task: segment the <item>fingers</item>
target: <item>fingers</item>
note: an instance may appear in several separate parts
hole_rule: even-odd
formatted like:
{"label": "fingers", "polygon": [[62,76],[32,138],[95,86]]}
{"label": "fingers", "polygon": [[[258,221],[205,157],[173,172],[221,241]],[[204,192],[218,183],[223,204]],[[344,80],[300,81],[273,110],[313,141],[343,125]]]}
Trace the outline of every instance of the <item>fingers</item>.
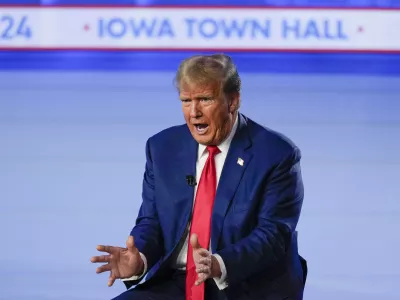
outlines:
{"label": "fingers", "polygon": [[108,286],[111,287],[114,283],[116,279],[114,276],[110,275],[110,276],[108,280]]}
{"label": "fingers", "polygon": [[209,275],[211,274],[211,270],[212,262],[211,257],[202,257],[196,264],[196,271],[198,274],[203,273]]}
{"label": "fingers", "polygon": [[193,249],[196,250],[201,248],[200,244],[199,243],[197,234],[192,234],[190,238],[190,242]]}
{"label": "fingers", "polygon": [[198,260],[197,264],[206,266],[211,267],[212,260],[210,256],[208,257],[202,257]]}
{"label": "fingers", "polygon": [[197,286],[204,282],[205,282],[205,280],[209,277],[206,274],[202,273],[201,272],[198,276],[198,278],[195,282],[196,287]]}
{"label": "fingers", "polygon": [[200,256],[200,260],[201,258],[205,258],[210,257],[211,259],[211,255],[209,251],[205,249],[201,248],[196,250],[195,251],[196,256]]}
{"label": "fingers", "polygon": [[199,266],[197,267],[196,268],[196,272],[199,274],[204,274],[209,275],[211,274],[211,270],[209,266]]}
{"label": "fingers", "polygon": [[95,256],[91,258],[91,262],[93,263],[104,262],[110,262],[112,257],[111,255],[102,255],[100,256]]}
{"label": "fingers", "polygon": [[117,247],[111,246],[99,245],[95,248],[99,251],[102,252],[106,252],[111,254],[115,252],[116,250],[117,252]]}
{"label": "fingers", "polygon": [[198,249],[194,252],[196,252],[195,258],[196,272],[198,276],[197,281],[196,279],[195,285],[199,285],[205,281],[207,279],[211,277],[212,265],[212,260],[210,252],[204,249]]}
{"label": "fingers", "polygon": [[106,271],[111,271],[112,267],[111,268],[111,264],[106,264],[104,265],[103,265],[99,267],[96,269],[96,273],[102,273]]}
{"label": "fingers", "polygon": [[128,250],[133,251],[134,251],[135,248],[134,237],[130,235],[127,240],[126,243],[126,247],[127,245]]}

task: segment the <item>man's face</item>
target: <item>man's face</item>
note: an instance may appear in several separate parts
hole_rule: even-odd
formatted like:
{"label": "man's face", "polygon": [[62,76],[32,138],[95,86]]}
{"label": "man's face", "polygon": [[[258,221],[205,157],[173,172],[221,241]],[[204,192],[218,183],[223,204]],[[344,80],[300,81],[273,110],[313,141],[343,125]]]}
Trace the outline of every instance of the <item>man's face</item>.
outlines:
{"label": "man's face", "polygon": [[190,84],[182,83],[180,87],[180,98],[182,102],[182,108],[186,122],[192,135],[197,142],[204,145],[219,145],[229,134],[233,126],[236,109],[239,103],[239,94],[226,95],[223,93],[218,93],[218,84]]}

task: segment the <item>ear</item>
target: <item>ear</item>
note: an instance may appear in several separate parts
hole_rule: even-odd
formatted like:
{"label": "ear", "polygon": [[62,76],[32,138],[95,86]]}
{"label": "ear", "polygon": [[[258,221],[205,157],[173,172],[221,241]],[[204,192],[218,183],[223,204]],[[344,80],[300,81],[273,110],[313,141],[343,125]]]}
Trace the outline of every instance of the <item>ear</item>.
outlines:
{"label": "ear", "polygon": [[239,108],[240,100],[240,94],[237,92],[235,92],[228,95],[229,105],[229,112],[232,113],[236,112]]}

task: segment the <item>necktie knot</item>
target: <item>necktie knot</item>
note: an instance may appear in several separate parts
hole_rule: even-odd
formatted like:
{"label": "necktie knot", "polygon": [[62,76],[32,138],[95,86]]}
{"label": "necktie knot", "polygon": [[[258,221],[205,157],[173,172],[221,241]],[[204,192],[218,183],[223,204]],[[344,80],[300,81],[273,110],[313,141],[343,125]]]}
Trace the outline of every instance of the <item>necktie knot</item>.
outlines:
{"label": "necktie knot", "polygon": [[209,155],[210,157],[214,157],[216,155],[221,152],[219,148],[216,146],[207,146],[207,151],[208,149]]}

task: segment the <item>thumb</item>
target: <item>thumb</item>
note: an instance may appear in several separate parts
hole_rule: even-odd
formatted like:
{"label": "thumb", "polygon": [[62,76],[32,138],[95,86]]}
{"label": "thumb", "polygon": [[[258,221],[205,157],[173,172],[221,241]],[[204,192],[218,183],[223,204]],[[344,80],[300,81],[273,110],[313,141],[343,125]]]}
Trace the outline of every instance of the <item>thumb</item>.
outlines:
{"label": "thumb", "polygon": [[127,240],[126,243],[126,245],[129,251],[134,251],[135,246],[134,241],[134,237],[130,235]]}
{"label": "thumb", "polygon": [[190,242],[192,247],[194,250],[202,248],[201,247],[199,243],[197,234],[192,234],[190,238]]}

